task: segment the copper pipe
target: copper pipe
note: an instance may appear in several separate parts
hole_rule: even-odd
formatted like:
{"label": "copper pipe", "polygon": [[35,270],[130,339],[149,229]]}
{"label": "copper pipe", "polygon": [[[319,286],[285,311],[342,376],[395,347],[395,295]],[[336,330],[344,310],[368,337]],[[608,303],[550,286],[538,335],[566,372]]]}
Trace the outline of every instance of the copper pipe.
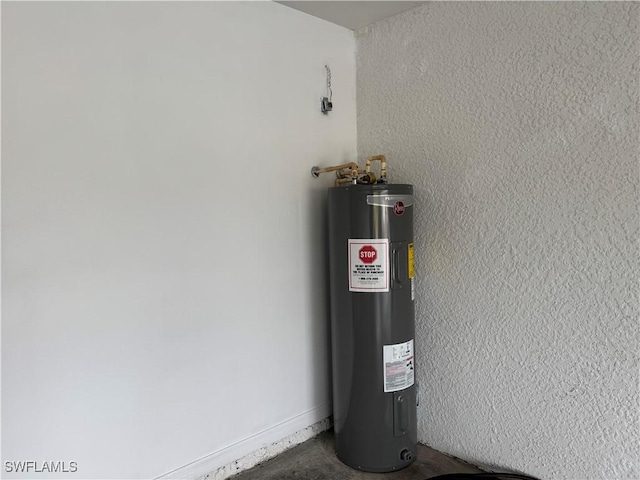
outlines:
{"label": "copper pipe", "polygon": [[344,177],[346,178],[337,178],[335,181],[335,186],[339,186],[343,184],[349,183],[353,183],[355,179],[355,176],[354,178],[348,177]]}
{"label": "copper pipe", "polygon": [[352,170],[358,170],[358,166],[355,162],[351,162],[346,164],[321,168],[314,167],[312,171],[313,175],[317,177],[319,174],[324,173],[341,170],[349,168]]}
{"label": "copper pipe", "polygon": [[352,169],[340,169],[342,170],[337,170],[336,173],[337,178],[345,178],[349,176],[353,175],[354,170]]}
{"label": "copper pipe", "polygon": [[380,161],[381,163],[381,173],[380,177],[382,180],[386,180],[386,157],[383,155],[378,155],[370,157],[366,160],[366,165],[365,169],[366,173],[370,173],[371,169],[371,162],[374,161]]}
{"label": "copper pipe", "polygon": [[336,186],[349,183],[370,184],[376,183],[377,177],[371,171],[371,161],[381,161],[381,179],[386,179],[386,159],[384,155],[377,155],[367,159],[366,170],[359,169],[355,162],[322,168],[314,166],[311,171],[312,175],[317,178],[321,173],[336,172],[337,179],[335,181]]}

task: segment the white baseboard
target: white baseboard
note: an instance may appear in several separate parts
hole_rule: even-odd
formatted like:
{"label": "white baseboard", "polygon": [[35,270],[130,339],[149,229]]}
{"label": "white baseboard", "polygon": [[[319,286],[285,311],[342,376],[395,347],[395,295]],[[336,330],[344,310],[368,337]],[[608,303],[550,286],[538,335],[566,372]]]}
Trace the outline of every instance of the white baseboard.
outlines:
{"label": "white baseboard", "polygon": [[331,403],[326,403],[312,409],[237,442],[160,476],[155,480],[177,480],[192,479],[221,480],[241,471],[252,467],[275,456],[331,427],[331,422],[328,418],[331,414]]}

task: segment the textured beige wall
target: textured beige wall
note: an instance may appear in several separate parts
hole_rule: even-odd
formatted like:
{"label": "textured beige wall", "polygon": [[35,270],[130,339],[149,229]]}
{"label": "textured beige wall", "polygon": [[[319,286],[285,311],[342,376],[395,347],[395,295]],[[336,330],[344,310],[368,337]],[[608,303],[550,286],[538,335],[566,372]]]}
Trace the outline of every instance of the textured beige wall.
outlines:
{"label": "textured beige wall", "polygon": [[546,478],[639,478],[640,434],[638,384],[640,369],[637,284],[638,192],[638,3],[430,3],[362,30],[357,35],[359,157],[386,152],[393,181],[415,183],[417,199],[416,237],[418,254],[417,340],[421,402],[419,413],[419,440],[472,462],[517,469]]}

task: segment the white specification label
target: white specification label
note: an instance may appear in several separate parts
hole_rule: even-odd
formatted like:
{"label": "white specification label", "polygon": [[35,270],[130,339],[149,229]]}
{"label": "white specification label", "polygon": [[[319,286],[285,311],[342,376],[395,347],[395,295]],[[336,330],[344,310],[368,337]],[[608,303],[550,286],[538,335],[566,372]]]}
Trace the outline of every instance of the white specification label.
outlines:
{"label": "white specification label", "polygon": [[389,292],[389,280],[388,259],[389,243],[388,239],[348,239],[349,263],[349,290],[356,292]]}
{"label": "white specification label", "polygon": [[383,345],[384,392],[392,392],[408,388],[414,384],[414,340],[403,343],[392,345]]}
{"label": "white specification label", "polygon": [[415,278],[411,278],[410,281],[411,299],[413,302],[415,299]]}

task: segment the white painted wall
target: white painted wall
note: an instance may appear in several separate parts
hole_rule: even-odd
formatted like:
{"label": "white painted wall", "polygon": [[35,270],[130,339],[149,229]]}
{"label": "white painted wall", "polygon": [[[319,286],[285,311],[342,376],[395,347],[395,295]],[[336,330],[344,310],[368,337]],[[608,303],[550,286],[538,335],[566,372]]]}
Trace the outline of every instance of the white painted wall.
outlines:
{"label": "white painted wall", "polygon": [[474,463],[518,469],[543,478],[594,479],[636,479],[640,477],[638,273],[638,108],[639,40],[637,3],[435,2],[381,22],[357,35],[358,147],[360,158],[382,152],[388,154],[392,181],[415,183],[417,200],[418,301],[417,328],[420,391],[419,440]]}
{"label": "white painted wall", "polygon": [[[330,415],[322,197],[331,179],[312,180],[310,166],[356,159],[355,62],[353,32],[271,2],[46,2],[2,4],[2,226],[3,230],[2,417],[3,461],[77,461],[76,478],[146,478],[160,475],[206,456],[217,467]],[[334,112],[322,116],[318,104],[325,86],[325,62],[333,71]]]}

